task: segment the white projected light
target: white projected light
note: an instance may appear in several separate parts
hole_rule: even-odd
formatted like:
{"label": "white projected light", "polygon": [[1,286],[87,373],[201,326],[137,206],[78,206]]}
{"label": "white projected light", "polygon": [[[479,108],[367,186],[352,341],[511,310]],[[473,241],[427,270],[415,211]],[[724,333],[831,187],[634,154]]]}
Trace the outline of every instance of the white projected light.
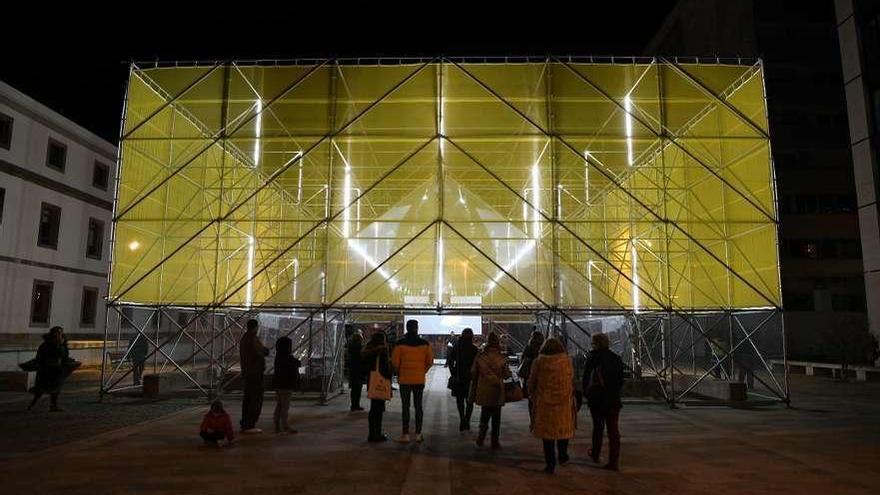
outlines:
{"label": "white projected light", "polygon": [[255,122],[255,140],[253,154],[254,167],[257,167],[259,164],[261,144],[262,113],[262,103],[261,99],[257,99],[255,103],[255,109],[256,113]]}
{"label": "white projected light", "polygon": [[631,243],[632,271],[632,279],[633,283],[632,292],[633,309],[634,313],[638,313],[640,304],[640,286],[638,270],[638,258],[636,245],[636,241],[634,238]]}
{"label": "white projected light", "polygon": [[624,99],[625,119],[625,128],[628,164],[630,166],[634,165],[633,144],[632,117],[631,113],[632,109],[632,102],[631,98],[628,94]]}
{"label": "white projected light", "polygon": [[451,332],[455,332],[459,336],[464,328],[471,328],[474,334],[479,336],[482,332],[482,321],[481,316],[447,315],[406,315],[403,321],[416,320],[419,324],[419,334],[424,335],[447,335]]}

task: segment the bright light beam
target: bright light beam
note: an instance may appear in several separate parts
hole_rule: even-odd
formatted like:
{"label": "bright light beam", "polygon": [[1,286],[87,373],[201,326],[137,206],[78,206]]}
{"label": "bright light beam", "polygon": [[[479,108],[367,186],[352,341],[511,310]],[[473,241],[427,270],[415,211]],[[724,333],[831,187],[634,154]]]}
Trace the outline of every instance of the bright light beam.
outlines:
{"label": "bright light beam", "polygon": [[626,95],[624,99],[625,119],[625,128],[627,151],[627,155],[628,165],[631,166],[634,164],[633,141],[633,136],[632,113],[631,115],[632,107],[632,101],[630,95]]}

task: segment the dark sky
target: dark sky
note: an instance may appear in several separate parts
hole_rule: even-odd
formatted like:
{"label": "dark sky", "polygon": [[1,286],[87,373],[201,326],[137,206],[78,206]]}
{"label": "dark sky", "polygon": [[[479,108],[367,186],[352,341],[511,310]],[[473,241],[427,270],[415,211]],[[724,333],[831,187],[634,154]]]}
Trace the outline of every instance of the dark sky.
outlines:
{"label": "dark sky", "polygon": [[[12,32],[3,33],[5,48],[0,60],[0,79],[108,140],[116,142],[129,60],[194,60],[355,56],[511,55],[638,55],[659,27],[674,0],[598,2],[487,2],[476,0],[467,3],[410,1],[392,7],[390,2],[309,2],[310,7],[273,7],[254,2],[237,2],[226,11],[223,2],[200,2],[198,9],[181,0],[176,5],[153,2],[125,2],[128,6],[91,7],[85,2],[71,2],[63,8],[33,1],[34,7],[17,7],[17,12],[6,12]],[[589,4],[575,8],[570,4]]]}

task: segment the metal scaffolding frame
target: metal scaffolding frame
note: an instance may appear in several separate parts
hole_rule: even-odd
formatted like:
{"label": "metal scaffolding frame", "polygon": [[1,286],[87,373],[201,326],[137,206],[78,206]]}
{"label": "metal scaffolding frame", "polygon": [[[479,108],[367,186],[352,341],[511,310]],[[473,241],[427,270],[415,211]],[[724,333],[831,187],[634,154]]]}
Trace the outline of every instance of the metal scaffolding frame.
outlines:
{"label": "metal scaffolding frame", "polygon": [[[270,336],[291,335],[314,388],[325,400],[342,387],[344,325],[370,318],[390,322],[412,313],[513,315],[563,337],[573,352],[588,350],[592,332],[609,332],[633,375],[655,381],[670,406],[688,400],[708,380],[755,380],[749,398],[788,402],[787,364],[780,375],[768,364],[770,357],[786,360],[778,265],[776,202],[760,61],[746,66],[705,60],[551,58],[460,59],[440,58],[403,60],[334,60],[132,64],[121,130],[101,395],[131,388],[121,383],[134,371],[123,367],[134,346],[128,345],[115,364],[107,360],[111,333],[147,340],[148,352],[140,361],[157,373],[177,374],[210,398],[222,393],[237,379],[237,343],[246,319],[259,317]],[[412,131],[428,116],[434,129]],[[513,75],[527,82],[507,83]]]}

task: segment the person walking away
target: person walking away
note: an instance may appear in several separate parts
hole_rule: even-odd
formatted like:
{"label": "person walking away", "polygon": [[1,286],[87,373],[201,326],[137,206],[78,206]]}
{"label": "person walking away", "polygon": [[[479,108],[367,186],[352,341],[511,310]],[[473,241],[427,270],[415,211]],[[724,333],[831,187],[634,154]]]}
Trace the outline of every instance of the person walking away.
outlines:
{"label": "person walking away", "polygon": [[145,362],[147,358],[148,350],[148,344],[147,337],[138,333],[136,333],[129,352],[132,369],[133,381],[133,385],[141,385],[142,381],[142,377],[145,367]]}
{"label": "person walking away", "polygon": [[526,346],[523,351],[520,365],[517,371],[517,376],[523,381],[523,393],[528,399],[529,418],[531,423],[533,419],[532,411],[533,409],[533,402],[530,396],[528,388],[528,382],[532,365],[534,361],[538,356],[544,341],[544,335],[539,331],[534,329]]}
{"label": "person walking away", "polygon": [[470,394],[470,388],[472,377],[471,372],[474,362],[479,350],[473,343],[473,329],[465,328],[448,354],[446,366],[450,369],[451,387],[451,394],[455,398],[460,421],[460,432],[469,431],[474,402]]}
{"label": "person walking away", "polygon": [[233,444],[235,438],[230,415],[225,410],[220,400],[216,400],[211,403],[210,409],[203,418],[200,428],[200,436],[204,441],[206,445],[220,446],[220,442],[225,438],[227,447]]}
{"label": "person walking away", "polygon": [[560,341],[554,337],[546,340],[532,366],[528,385],[534,406],[532,431],[534,435],[542,440],[545,459],[545,472],[552,474],[558,464],[564,464],[569,461],[568,448],[569,440],[573,438],[576,427],[575,403],[572,384],[573,370],[571,360]]}
{"label": "person walking away", "polygon": [[276,397],[276,404],[273,417],[275,433],[297,433],[297,429],[292,429],[289,425],[289,408],[292,391],[299,386],[299,370],[301,363],[292,353],[292,340],[285,336],[277,339],[275,348],[274,371],[272,382]]}
{"label": "person walking away", "polygon": [[263,346],[257,334],[259,324],[257,320],[251,318],[247,323],[245,332],[240,341],[240,359],[241,373],[244,385],[242,407],[242,416],[240,422],[242,433],[262,433],[262,429],[256,428],[262,409],[264,387],[265,357],[269,355],[269,350]]}
{"label": "person walking away", "polygon": [[605,469],[617,471],[619,467],[620,446],[619,415],[622,407],[621,396],[624,369],[622,359],[609,349],[609,340],[607,334],[596,334],[592,335],[592,350],[588,353],[583,378],[583,388],[592,419],[592,447],[589,451],[589,455],[595,463],[599,463],[603,439],[603,430],[607,428],[609,448],[609,457]]}
{"label": "person walking away", "polygon": [[491,422],[491,446],[493,450],[500,449],[500,430],[501,410],[505,401],[504,379],[512,376],[506,356],[502,354],[498,334],[491,332],[488,336],[486,345],[479,353],[474,361],[471,373],[473,380],[471,384],[471,394],[474,403],[481,407],[479,430],[476,442],[477,446],[483,446]]}
{"label": "person walking away", "polygon": [[35,384],[30,391],[34,396],[28,407],[30,411],[44,394],[50,394],[50,411],[55,412],[63,411],[58,405],[58,400],[65,377],[64,366],[69,358],[62,327],[54,326],[43,337],[43,343],[39,346],[36,356],[37,368]]}
{"label": "person walking away", "polygon": [[415,442],[422,442],[423,404],[423,395],[425,384],[425,375],[433,364],[433,355],[430,344],[418,336],[418,320],[408,320],[406,324],[406,334],[403,339],[397,342],[392,351],[392,364],[398,375],[403,410],[402,414],[403,432],[397,441],[401,443],[408,443],[410,439],[409,431],[410,403],[414,404],[415,414]]}
{"label": "person walking away", "polygon": [[365,371],[363,368],[361,355],[363,340],[363,336],[360,329],[351,335],[348,349],[349,369],[350,401],[350,411],[361,411],[365,409],[360,406],[360,401],[363,385],[366,381]]}
{"label": "person walking away", "polygon": [[[392,377],[391,365],[384,332],[375,332],[361,351],[362,367],[369,372],[377,369],[381,375],[390,381]],[[368,435],[368,442],[383,442],[387,440],[387,435],[383,432],[382,427],[386,401],[382,399],[370,399],[370,409],[368,415],[369,430]],[[368,391],[370,386],[368,373],[367,385]]]}

